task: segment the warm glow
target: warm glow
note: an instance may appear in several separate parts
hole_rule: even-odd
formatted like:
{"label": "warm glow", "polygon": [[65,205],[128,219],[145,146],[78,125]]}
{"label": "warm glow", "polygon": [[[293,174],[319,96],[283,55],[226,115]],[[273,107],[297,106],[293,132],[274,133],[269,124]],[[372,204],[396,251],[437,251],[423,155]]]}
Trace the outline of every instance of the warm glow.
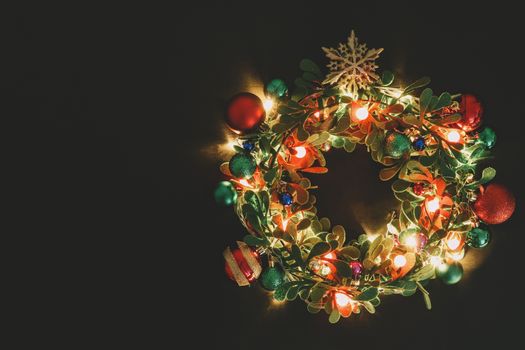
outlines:
{"label": "warm glow", "polygon": [[367,108],[365,107],[361,107],[357,109],[355,113],[356,118],[360,121],[362,121],[368,118],[369,113]]}
{"label": "warm glow", "polygon": [[266,111],[270,111],[273,107],[274,103],[275,102],[271,99],[268,98],[264,100],[263,104],[264,108]]}
{"label": "warm glow", "polygon": [[447,133],[447,140],[450,142],[455,143],[459,142],[461,137],[460,133],[456,130],[452,130]]}
{"label": "warm glow", "polygon": [[242,185],[242,186],[250,188],[254,188],[253,187],[246,179],[241,179],[237,181]]}
{"label": "warm glow", "polygon": [[320,117],[320,113],[321,115],[320,111],[318,111],[314,113],[314,115],[318,120]]}
{"label": "warm glow", "polygon": [[303,158],[306,154],[306,150],[305,147],[301,146],[294,148],[296,152],[295,157],[299,158]]}
{"label": "warm glow", "polygon": [[336,254],[333,252],[331,252],[326,254],[323,257],[326,259],[336,259]]}
{"label": "warm glow", "polygon": [[405,266],[407,262],[407,260],[405,256],[403,255],[398,255],[394,258],[393,262],[395,267],[397,268],[401,268]]}
{"label": "warm glow", "polygon": [[286,230],[288,223],[288,219],[283,219],[282,222],[282,230],[285,231],[286,231]]}
{"label": "warm glow", "polygon": [[440,201],[438,197],[434,197],[433,199],[429,200],[427,200],[426,205],[428,212],[433,213],[440,209]]}
{"label": "warm glow", "polygon": [[455,261],[459,261],[463,259],[465,255],[465,249],[461,249],[460,251],[456,252],[449,252],[448,255],[451,259]]}
{"label": "warm glow", "polygon": [[347,294],[340,292],[336,292],[335,295],[335,299],[337,306],[342,308],[346,307],[352,303],[352,299]]}
{"label": "warm glow", "polygon": [[320,274],[324,276],[326,276],[330,274],[332,272],[330,267],[327,265],[323,265],[321,268]]}
{"label": "warm glow", "polygon": [[405,239],[405,245],[409,247],[414,248],[418,245],[418,241],[415,235],[412,235]]}
{"label": "warm glow", "polygon": [[455,250],[460,247],[461,242],[458,238],[453,236],[453,237],[448,238],[446,242],[447,246],[450,250]]}
{"label": "warm glow", "polygon": [[438,256],[431,256],[430,258],[430,262],[433,266],[437,267],[441,265],[443,262],[442,258]]}

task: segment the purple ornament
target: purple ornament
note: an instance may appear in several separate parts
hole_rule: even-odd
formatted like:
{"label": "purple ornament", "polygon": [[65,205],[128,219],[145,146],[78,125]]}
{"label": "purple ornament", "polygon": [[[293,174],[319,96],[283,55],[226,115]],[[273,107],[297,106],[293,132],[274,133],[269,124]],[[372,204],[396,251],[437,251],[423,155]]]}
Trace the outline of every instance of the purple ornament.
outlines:
{"label": "purple ornament", "polygon": [[418,250],[422,250],[426,245],[428,241],[428,237],[423,233],[419,233],[417,238],[418,242]]}
{"label": "purple ornament", "polygon": [[359,279],[361,275],[363,268],[363,266],[361,262],[357,261],[353,261],[349,263],[352,270],[353,279]]}

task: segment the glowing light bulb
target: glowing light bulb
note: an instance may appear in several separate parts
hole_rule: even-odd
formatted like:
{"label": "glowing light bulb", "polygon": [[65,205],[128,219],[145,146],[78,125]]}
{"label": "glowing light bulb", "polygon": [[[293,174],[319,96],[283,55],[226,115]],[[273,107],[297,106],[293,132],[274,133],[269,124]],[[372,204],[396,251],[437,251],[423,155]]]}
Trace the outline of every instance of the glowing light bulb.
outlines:
{"label": "glowing light bulb", "polygon": [[430,258],[430,262],[433,266],[437,267],[443,264],[443,259],[441,257],[437,256],[431,256]]}
{"label": "glowing light bulb", "polygon": [[460,247],[461,241],[456,237],[451,237],[446,241],[447,247],[451,250],[455,250]]}
{"label": "glowing light bulb", "polygon": [[398,255],[394,258],[393,262],[395,267],[397,268],[401,268],[405,266],[407,262],[407,260],[405,256],[403,255]]}
{"label": "glowing light bulb", "polygon": [[433,199],[427,201],[426,204],[426,205],[428,212],[433,213],[437,211],[440,207],[440,201],[438,197],[434,197]]}
{"label": "glowing light bulb", "polygon": [[242,185],[242,186],[250,188],[254,188],[253,187],[246,179],[241,179],[237,181]]}
{"label": "glowing light bulb", "polygon": [[263,103],[263,108],[264,106],[265,111],[269,111],[273,108],[274,102],[272,99],[266,98]]}
{"label": "glowing light bulb", "polygon": [[288,223],[288,219],[283,219],[282,222],[282,230],[285,231],[286,231],[286,230]]}
{"label": "glowing light bulb", "polygon": [[301,146],[294,148],[296,152],[295,157],[299,158],[303,158],[306,154],[306,150],[305,147]]}
{"label": "glowing light bulb", "polygon": [[318,120],[320,117],[320,113],[321,115],[320,111],[318,111],[314,113],[314,115]]}
{"label": "glowing light bulb", "polygon": [[449,252],[448,255],[451,259],[455,261],[459,261],[463,259],[465,255],[465,249],[461,249],[460,251],[456,252]]}
{"label": "glowing light bulb", "polygon": [[447,140],[450,142],[455,143],[459,142],[461,137],[460,133],[456,130],[452,130],[447,133]]}
{"label": "glowing light bulb", "polygon": [[332,272],[329,266],[325,265],[321,267],[320,273],[321,275],[326,276],[330,274]]}
{"label": "glowing light bulb", "polygon": [[346,307],[352,303],[352,299],[347,294],[340,292],[336,292],[335,295],[335,300],[338,307],[342,307],[342,308]]}
{"label": "glowing light bulb", "polygon": [[336,254],[333,252],[331,252],[326,254],[323,257],[326,259],[336,259]]}
{"label": "glowing light bulb", "polygon": [[368,118],[369,114],[368,109],[365,107],[361,107],[357,109],[355,113],[356,117],[359,121],[362,121]]}
{"label": "glowing light bulb", "polygon": [[405,239],[405,245],[409,247],[414,248],[418,245],[418,241],[415,235],[412,235]]}

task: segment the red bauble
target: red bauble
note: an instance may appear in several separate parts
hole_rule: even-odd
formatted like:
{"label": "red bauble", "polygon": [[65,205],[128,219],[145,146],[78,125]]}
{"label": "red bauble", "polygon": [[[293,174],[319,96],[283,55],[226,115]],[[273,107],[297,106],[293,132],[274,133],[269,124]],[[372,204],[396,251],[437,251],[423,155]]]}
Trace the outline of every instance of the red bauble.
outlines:
{"label": "red bauble", "polygon": [[473,131],[479,127],[481,123],[482,119],[483,112],[483,108],[476,96],[470,94],[466,94],[462,96],[460,107],[460,111],[462,118],[457,124],[460,128],[467,132]]}
{"label": "red bauble", "polygon": [[247,92],[243,92],[232,97],[228,104],[226,112],[226,123],[235,133],[247,133],[255,130],[265,119],[266,115],[262,101],[255,95]]}
{"label": "red bauble", "polygon": [[515,199],[513,194],[505,187],[499,184],[489,184],[486,188],[474,203],[473,208],[477,216],[484,222],[488,224],[498,224],[503,222],[510,218],[514,211],[515,207]]}
{"label": "red bauble", "polygon": [[228,277],[240,286],[247,286],[258,278],[262,270],[260,258],[256,251],[251,248],[243,242],[237,241],[238,248],[231,249],[228,247],[223,253],[225,261],[225,271]]}

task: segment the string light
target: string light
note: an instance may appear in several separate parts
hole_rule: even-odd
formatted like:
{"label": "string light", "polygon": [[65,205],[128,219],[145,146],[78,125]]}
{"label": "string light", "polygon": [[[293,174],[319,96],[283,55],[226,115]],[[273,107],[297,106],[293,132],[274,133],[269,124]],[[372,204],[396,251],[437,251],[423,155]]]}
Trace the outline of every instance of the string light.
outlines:
{"label": "string light", "polygon": [[411,248],[415,248],[418,244],[418,240],[416,236],[414,235],[409,235],[411,236],[407,237],[404,243],[407,246]]}
{"label": "string light", "polygon": [[356,118],[360,121],[362,121],[368,118],[369,114],[368,109],[365,107],[361,107],[357,109],[355,113]]}
{"label": "string light", "polygon": [[264,100],[263,104],[264,110],[268,112],[269,111],[273,108],[274,102],[272,99],[268,98]]}
{"label": "string light", "polygon": [[288,223],[288,219],[283,219],[282,222],[282,230],[285,231],[286,231],[286,230]]}
{"label": "string light", "polygon": [[319,121],[320,117],[320,113],[321,115],[320,111],[316,111],[314,114],[314,115]]}
{"label": "string light", "polygon": [[326,276],[330,274],[332,272],[329,266],[327,265],[323,265],[321,268],[320,274],[324,276]]}
{"label": "string light", "polygon": [[295,157],[300,158],[301,158],[305,157],[306,153],[306,148],[302,146],[299,146],[294,148],[296,152]]}
{"label": "string light", "polygon": [[459,142],[461,137],[460,133],[456,130],[452,130],[447,133],[447,140],[450,142],[455,143]]}
{"label": "string light", "polygon": [[430,262],[433,266],[437,267],[443,264],[443,259],[439,256],[431,256],[430,258]]}
{"label": "string light", "polygon": [[333,252],[331,252],[326,254],[323,257],[326,259],[336,259],[336,254]]}
{"label": "string light", "polygon": [[338,307],[344,308],[351,304],[352,304],[353,300],[352,301],[351,297],[344,293],[340,292],[336,292],[335,295],[335,300]]}
{"label": "string light", "polygon": [[446,240],[446,244],[449,249],[455,251],[453,250],[457,250],[460,247],[461,241],[459,238],[454,235],[453,235]]}
{"label": "string light", "polygon": [[401,268],[405,266],[407,262],[407,260],[405,256],[403,255],[398,255],[394,258],[393,262],[395,267],[397,268]]}
{"label": "string light", "polygon": [[461,249],[460,251],[454,252],[450,252],[447,254],[449,258],[455,261],[459,261],[463,259],[465,255],[465,249]]}
{"label": "string light", "polygon": [[440,200],[437,196],[432,199],[428,200],[427,199],[426,206],[429,213],[435,213],[440,207]]}

